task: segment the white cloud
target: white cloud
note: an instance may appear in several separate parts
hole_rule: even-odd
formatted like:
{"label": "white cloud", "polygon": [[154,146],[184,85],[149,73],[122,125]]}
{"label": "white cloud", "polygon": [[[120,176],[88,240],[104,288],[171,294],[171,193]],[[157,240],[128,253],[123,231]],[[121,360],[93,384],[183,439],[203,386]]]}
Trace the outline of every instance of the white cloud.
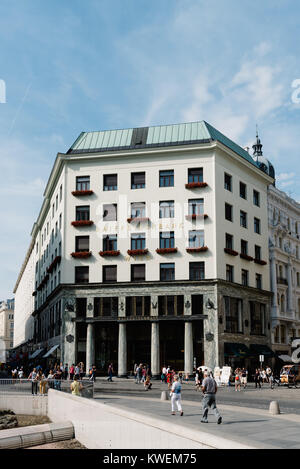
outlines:
{"label": "white cloud", "polygon": [[277,181],[286,181],[295,177],[296,175],[296,173],[295,172],[291,172],[289,173],[280,173],[276,178]]}

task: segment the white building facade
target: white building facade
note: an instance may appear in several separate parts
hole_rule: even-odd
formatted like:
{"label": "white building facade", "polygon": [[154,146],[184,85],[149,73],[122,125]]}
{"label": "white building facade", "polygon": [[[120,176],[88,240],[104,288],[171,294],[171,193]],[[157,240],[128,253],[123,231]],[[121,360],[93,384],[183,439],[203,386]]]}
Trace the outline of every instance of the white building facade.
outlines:
{"label": "white building facade", "polygon": [[279,355],[291,355],[291,342],[293,338],[300,337],[300,204],[274,186],[270,186],[268,193],[268,209],[270,240],[270,267],[271,287],[273,294],[271,313],[272,321],[272,348]]}
{"label": "white building facade", "polygon": [[14,299],[0,302],[0,363],[6,363],[9,355],[9,351],[13,348],[14,324]]}
{"label": "white building facade", "polygon": [[[168,364],[191,375],[195,364],[213,366],[242,361],[246,357],[258,360],[258,355],[270,342],[270,293],[268,255],[267,189],[274,179],[255,162],[247,152],[203,121],[195,123],[109,131],[82,133],[66,154],[58,154],[45,191],[43,205],[32,232],[32,245],[26,266],[22,268],[15,290],[16,298],[27,294],[28,305],[22,312],[20,301],[16,301],[16,315],[31,317],[34,322],[35,359],[58,359],[68,364],[83,361],[88,369],[94,362],[99,370],[105,372],[109,362],[113,362],[121,377],[132,371],[135,362],[149,363],[154,376],[159,376],[161,366]],[[32,282],[31,300],[25,285]],[[15,344],[24,338],[19,331]]]}

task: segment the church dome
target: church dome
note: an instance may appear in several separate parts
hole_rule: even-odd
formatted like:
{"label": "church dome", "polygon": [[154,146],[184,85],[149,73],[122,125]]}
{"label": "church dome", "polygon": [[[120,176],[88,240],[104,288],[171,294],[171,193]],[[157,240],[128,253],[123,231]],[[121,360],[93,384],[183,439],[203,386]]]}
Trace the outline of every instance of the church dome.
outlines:
{"label": "church dome", "polygon": [[257,164],[259,168],[271,177],[275,179],[275,171],[273,166],[269,160],[263,156],[261,140],[259,138],[257,132],[256,137],[256,143],[252,146],[253,150],[253,157]]}

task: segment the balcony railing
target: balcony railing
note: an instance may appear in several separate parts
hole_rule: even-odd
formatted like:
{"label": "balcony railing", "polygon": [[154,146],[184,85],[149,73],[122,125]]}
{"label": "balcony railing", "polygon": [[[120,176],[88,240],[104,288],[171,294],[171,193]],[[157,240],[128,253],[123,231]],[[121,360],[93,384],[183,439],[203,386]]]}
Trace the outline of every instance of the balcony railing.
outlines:
{"label": "balcony railing", "polygon": [[75,196],[86,196],[94,194],[92,190],[74,190],[76,191],[72,191],[72,195]]}
{"label": "balcony railing", "polygon": [[79,252],[75,252],[71,253],[71,256],[74,258],[87,258],[91,256],[92,255],[91,251],[81,251]]}
{"label": "balcony railing", "polygon": [[190,189],[199,188],[203,188],[207,187],[208,184],[205,182],[191,182],[186,184],[185,183],[185,188]]}
{"label": "balcony railing", "polygon": [[288,283],[286,278],[281,277],[277,277],[277,283],[287,285]]}
{"label": "balcony railing", "polygon": [[79,220],[71,222],[71,226],[72,225],[75,227],[82,227],[89,226],[93,225],[94,222],[90,220]]}

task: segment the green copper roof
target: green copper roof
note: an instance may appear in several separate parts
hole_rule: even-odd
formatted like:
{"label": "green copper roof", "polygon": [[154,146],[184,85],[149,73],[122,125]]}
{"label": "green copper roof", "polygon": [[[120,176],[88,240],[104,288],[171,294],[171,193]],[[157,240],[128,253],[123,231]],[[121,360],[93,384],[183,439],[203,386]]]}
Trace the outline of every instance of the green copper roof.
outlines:
{"label": "green copper roof", "polygon": [[218,141],[257,167],[257,164],[248,152],[220,132],[212,126],[204,121],[198,122],[147,127],[116,130],[112,130],[89,132],[82,132],[67,153],[69,154],[92,153],[108,151],[131,150],[143,148],[160,147],[201,143],[208,143],[214,141]]}

